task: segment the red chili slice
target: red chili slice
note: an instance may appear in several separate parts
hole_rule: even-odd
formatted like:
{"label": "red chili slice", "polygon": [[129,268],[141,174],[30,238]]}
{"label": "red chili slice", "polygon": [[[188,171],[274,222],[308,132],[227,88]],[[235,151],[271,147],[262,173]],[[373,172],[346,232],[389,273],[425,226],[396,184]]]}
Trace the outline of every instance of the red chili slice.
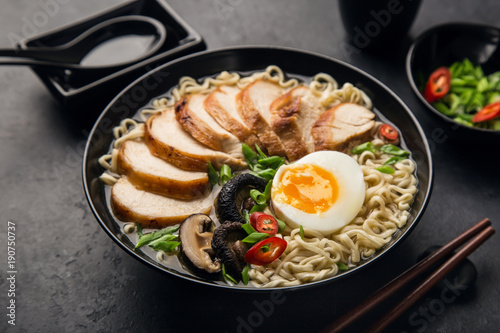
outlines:
{"label": "red chili slice", "polygon": [[380,127],[379,131],[380,135],[391,141],[397,140],[398,138],[398,133],[394,127],[388,124],[384,124]]}
{"label": "red chili slice", "polygon": [[448,92],[450,88],[451,82],[451,73],[447,67],[440,67],[431,74],[427,83],[424,95],[426,100],[430,103],[434,102],[440,99],[445,96]]}
{"label": "red chili slice", "polygon": [[287,242],[283,239],[278,237],[271,237],[261,241],[257,243],[249,249],[246,253],[244,257],[245,262],[256,265],[265,265],[270,263],[277,259],[285,250],[287,246]]}
{"label": "red chili slice", "polygon": [[493,119],[500,116],[500,102],[496,102],[488,105],[483,108],[474,116],[472,120],[474,123],[486,121]]}
{"label": "red chili slice", "polygon": [[279,229],[279,225],[277,221],[273,216],[260,212],[253,212],[250,217],[250,223],[253,228],[257,231],[262,233],[266,233],[271,235],[275,235]]}

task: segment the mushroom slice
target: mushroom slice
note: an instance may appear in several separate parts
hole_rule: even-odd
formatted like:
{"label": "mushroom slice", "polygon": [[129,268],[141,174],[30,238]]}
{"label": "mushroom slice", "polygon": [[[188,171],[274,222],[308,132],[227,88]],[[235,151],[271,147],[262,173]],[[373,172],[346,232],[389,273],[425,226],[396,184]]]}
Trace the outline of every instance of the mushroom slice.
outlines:
{"label": "mushroom slice", "polygon": [[226,272],[236,279],[241,279],[241,273],[246,265],[244,258],[245,253],[249,250],[249,246],[245,243],[241,241],[248,236],[242,227],[242,224],[237,222],[228,222],[230,223],[225,223],[219,226],[215,229],[212,241],[212,247],[215,253],[216,257],[220,259],[225,266]]}
{"label": "mushroom slice", "polygon": [[217,217],[221,223],[232,222],[237,222],[244,223],[246,222],[243,216],[242,210],[245,200],[250,197],[249,193],[251,189],[256,189],[262,192],[264,191],[267,184],[267,180],[249,173],[244,173],[236,176],[229,180],[222,188],[217,197],[215,205],[215,210]]}
{"label": "mushroom slice", "polygon": [[210,273],[215,273],[221,270],[221,264],[217,261],[213,261],[210,255],[213,255],[213,251],[211,245],[215,225],[210,217],[205,214],[192,214],[182,222],[180,227],[179,234],[182,246],[182,249],[187,258],[198,268],[206,271]]}

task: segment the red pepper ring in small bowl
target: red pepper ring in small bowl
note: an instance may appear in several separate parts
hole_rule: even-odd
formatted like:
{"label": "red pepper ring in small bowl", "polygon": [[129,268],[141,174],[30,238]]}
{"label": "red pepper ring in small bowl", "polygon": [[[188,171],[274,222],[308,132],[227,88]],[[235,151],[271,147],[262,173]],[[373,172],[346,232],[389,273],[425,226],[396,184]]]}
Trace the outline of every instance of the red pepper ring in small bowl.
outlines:
{"label": "red pepper ring in small bowl", "polygon": [[428,80],[424,94],[426,100],[430,103],[434,102],[442,98],[449,92],[451,84],[451,73],[448,68],[443,66],[435,70],[430,76]]}
{"label": "red pepper ring in small bowl", "polygon": [[476,123],[491,120],[500,116],[500,102],[497,102],[487,105],[483,108],[476,114],[472,120],[473,123]]}

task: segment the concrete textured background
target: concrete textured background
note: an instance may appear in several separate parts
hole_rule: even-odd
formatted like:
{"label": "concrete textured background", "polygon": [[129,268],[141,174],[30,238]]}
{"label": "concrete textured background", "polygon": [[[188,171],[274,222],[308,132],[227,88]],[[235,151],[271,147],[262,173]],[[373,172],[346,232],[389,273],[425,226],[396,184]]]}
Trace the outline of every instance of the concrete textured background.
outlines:
{"label": "concrete textured background", "polygon": [[[192,27],[203,35],[209,49],[228,46],[260,44],[288,46],[318,52],[349,62],[379,79],[403,99],[421,123],[431,143],[435,169],[434,191],[424,217],[405,242],[376,265],[349,279],[333,284],[275,295],[267,293],[249,294],[211,288],[160,273],[138,262],[126,254],[105,234],[90,212],[82,187],[80,167],[86,136],[70,128],[60,107],[30,69],[19,67],[0,67],[0,223],[0,332],[314,332],[323,327],[415,262],[418,255],[429,246],[445,242],[484,217],[489,217],[497,227],[500,216],[500,175],[495,152],[466,148],[449,141],[439,143],[431,137],[435,126],[409,87],[404,68],[404,58],[410,41],[431,26],[444,22],[463,21],[499,25],[500,2],[493,0],[479,2],[471,0],[425,0],[407,39],[390,57],[365,52],[348,56],[339,45],[346,39],[336,1],[191,0],[169,0],[170,4]],[[498,281],[500,274],[500,243],[496,235],[470,257],[480,272],[475,287],[460,294],[456,299],[440,308],[439,296],[429,295],[401,317],[388,331],[395,332],[496,332],[500,324],[500,287]],[[23,35],[23,26],[51,3],[57,3],[57,10],[33,33],[39,33],[80,19],[123,2],[118,0],[2,0],[0,12],[0,48],[10,47],[9,33]],[[7,221],[16,224],[16,326],[8,325],[7,236]],[[59,161],[68,167],[56,173],[53,161]],[[370,321],[381,315],[385,306],[368,316]],[[270,307],[272,296],[279,300]]]}

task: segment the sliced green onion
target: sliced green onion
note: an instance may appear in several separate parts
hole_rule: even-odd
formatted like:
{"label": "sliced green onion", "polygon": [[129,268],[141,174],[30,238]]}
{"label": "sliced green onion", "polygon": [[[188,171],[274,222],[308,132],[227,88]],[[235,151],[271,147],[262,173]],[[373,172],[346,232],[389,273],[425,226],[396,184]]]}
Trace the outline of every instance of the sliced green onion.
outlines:
{"label": "sliced green onion", "polygon": [[276,156],[272,156],[270,157],[269,157],[261,159],[258,160],[258,163],[266,167],[274,169],[278,169],[283,163],[284,165],[284,160],[282,157]]}
{"label": "sliced green onion", "polygon": [[209,180],[212,185],[213,186],[217,184],[218,184],[218,180],[219,178],[217,173],[214,168],[210,162],[208,162],[208,176]]}
{"label": "sliced green onion", "polygon": [[378,167],[375,169],[383,173],[390,174],[394,173],[396,171],[393,168],[387,165],[383,165],[383,166]]}
{"label": "sliced green onion", "polygon": [[344,263],[342,262],[338,262],[337,265],[340,271],[346,271],[348,270],[348,266]]}
{"label": "sliced green onion", "polygon": [[299,233],[301,238],[304,239],[304,230],[302,225],[300,225],[299,228],[300,229]]}
{"label": "sliced green onion", "polygon": [[255,189],[251,189],[250,192],[250,197],[255,201],[257,205],[262,205],[267,204],[267,199],[265,194]]}
{"label": "sliced green onion", "polygon": [[380,150],[381,151],[385,153],[397,156],[402,156],[404,157],[409,156],[409,152],[405,150],[399,148],[391,144],[388,144],[381,147]]}
{"label": "sliced green onion", "polygon": [[276,219],[278,223],[279,227],[278,231],[279,233],[283,232],[283,231],[286,227],[286,223],[283,221],[279,219]]}
{"label": "sliced green onion", "polygon": [[248,211],[244,209],[243,211],[242,209],[242,213],[245,221],[248,223],[250,219],[250,215]]}
{"label": "sliced green onion", "polygon": [[222,275],[225,281],[229,284],[229,283],[238,284],[238,282],[233,277],[226,273],[225,267],[223,263],[222,266]]}
{"label": "sliced green onion", "polygon": [[265,196],[268,201],[271,199],[271,192],[272,188],[273,180],[269,180],[265,188],[264,193]]}
{"label": "sliced green onion", "polygon": [[246,265],[242,272],[242,281],[246,286],[248,283],[250,278],[249,277],[249,265]]}
{"label": "sliced green onion", "polygon": [[222,165],[220,172],[220,181],[221,185],[223,185],[227,183],[233,176],[230,168],[228,165],[224,164],[225,165]]}
{"label": "sliced green onion", "polygon": [[244,223],[246,224],[242,224],[242,228],[248,233],[246,234],[251,234],[257,231],[248,223]]}
{"label": "sliced green onion", "polygon": [[264,170],[256,172],[256,175],[269,181],[273,179],[276,173],[276,170],[269,168]]}
{"label": "sliced green onion", "polygon": [[252,244],[256,243],[268,237],[269,235],[270,234],[264,233],[255,232],[250,234],[245,238],[241,241],[247,243]]}
{"label": "sliced green onion", "polygon": [[258,156],[247,144],[243,143],[242,146],[242,152],[248,165],[250,165],[249,166],[251,170],[256,162],[257,162]]}
{"label": "sliced green onion", "polygon": [[365,151],[369,151],[375,154],[377,149],[374,144],[370,142],[366,142],[364,143],[359,145],[353,148],[352,147],[351,153],[356,154],[360,154]]}
{"label": "sliced green onion", "polygon": [[404,157],[402,156],[392,156],[383,164],[386,165],[393,165],[407,158]]}
{"label": "sliced green onion", "polygon": [[261,205],[255,204],[257,205],[254,205],[251,209],[249,213],[250,215],[255,212],[262,212],[267,206],[267,204],[263,204]]}

